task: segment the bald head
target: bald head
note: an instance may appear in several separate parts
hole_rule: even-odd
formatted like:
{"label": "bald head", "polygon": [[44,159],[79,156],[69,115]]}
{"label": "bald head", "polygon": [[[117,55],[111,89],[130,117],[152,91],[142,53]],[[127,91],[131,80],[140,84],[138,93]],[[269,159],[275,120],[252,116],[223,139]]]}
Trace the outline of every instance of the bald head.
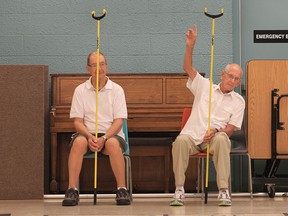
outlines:
{"label": "bald head", "polygon": [[229,64],[227,64],[224,70],[229,73],[229,71],[233,71],[238,73],[240,78],[241,76],[242,78],[243,72],[243,71],[240,65],[233,63]]}
{"label": "bald head", "polygon": [[[94,52],[89,53],[87,57],[87,65],[91,64],[90,63],[91,56],[97,56],[97,52],[96,51],[92,51]],[[100,56],[103,56],[105,60],[105,63],[107,63],[105,55],[103,53],[99,52]]]}

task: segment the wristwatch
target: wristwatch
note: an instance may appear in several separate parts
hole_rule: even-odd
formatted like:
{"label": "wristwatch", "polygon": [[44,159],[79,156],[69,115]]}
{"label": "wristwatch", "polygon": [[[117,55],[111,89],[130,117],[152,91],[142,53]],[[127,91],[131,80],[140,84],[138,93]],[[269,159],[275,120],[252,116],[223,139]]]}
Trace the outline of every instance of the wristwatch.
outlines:
{"label": "wristwatch", "polygon": [[105,135],[103,136],[102,137],[104,141],[105,144],[107,140],[107,137]]}

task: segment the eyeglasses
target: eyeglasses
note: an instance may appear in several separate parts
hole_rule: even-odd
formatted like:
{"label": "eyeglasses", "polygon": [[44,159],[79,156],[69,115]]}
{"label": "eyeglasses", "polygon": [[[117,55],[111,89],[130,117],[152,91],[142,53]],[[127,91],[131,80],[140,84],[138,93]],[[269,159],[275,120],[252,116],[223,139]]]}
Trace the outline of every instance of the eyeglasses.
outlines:
{"label": "eyeglasses", "polygon": [[236,81],[236,82],[241,80],[241,78],[233,76],[234,75],[227,73],[229,72],[224,71],[228,76],[229,79]]}
{"label": "eyeglasses", "polygon": [[[99,64],[99,68],[100,66],[101,68],[106,66],[107,64],[104,62],[100,62]],[[97,63],[92,63],[94,64],[88,64],[88,66],[95,68],[97,67]]]}

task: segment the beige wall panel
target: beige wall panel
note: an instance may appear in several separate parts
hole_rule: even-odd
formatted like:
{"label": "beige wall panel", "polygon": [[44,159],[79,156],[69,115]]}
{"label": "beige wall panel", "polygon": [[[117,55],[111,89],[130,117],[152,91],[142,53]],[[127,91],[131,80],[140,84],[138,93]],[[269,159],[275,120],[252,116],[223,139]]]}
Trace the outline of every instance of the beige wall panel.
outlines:
{"label": "beige wall panel", "polygon": [[[287,94],[288,92],[288,60],[254,60],[247,63],[247,98],[248,120],[248,150],[251,158],[258,159],[266,159],[271,158],[271,106],[272,108],[271,99],[271,93],[273,89],[279,89],[278,95]],[[277,130],[277,145],[278,153],[288,153],[288,127],[286,130],[282,131]],[[286,99],[282,99],[280,110],[280,120],[284,122],[287,128],[288,120],[288,98]]]}

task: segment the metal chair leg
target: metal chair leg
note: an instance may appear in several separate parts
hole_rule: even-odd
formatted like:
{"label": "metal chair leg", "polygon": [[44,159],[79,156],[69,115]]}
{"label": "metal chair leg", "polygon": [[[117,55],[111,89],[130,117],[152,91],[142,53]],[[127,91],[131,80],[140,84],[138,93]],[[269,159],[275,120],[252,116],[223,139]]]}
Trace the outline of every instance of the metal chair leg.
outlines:
{"label": "metal chair leg", "polygon": [[197,191],[198,195],[200,193],[201,181],[200,183],[201,179],[200,180],[201,172],[201,158],[197,158],[198,163],[197,174],[198,172],[197,179]]}
{"label": "metal chair leg", "polygon": [[130,157],[126,155],[124,155],[125,162],[126,174],[126,186],[129,191],[130,195],[131,202],[133,200],[132,195],[133,194],[132,189],[133,189],[132,182],[132,176],[131,161]]}
{"label": "metal chair leg", "polygon": [[253,189],[252,176],[251,161],[250,155],[248,154],[247,153],[248,161],[248,189],[250,193],[250,198],[253,199]]}
{"label": "metal chair leg", "polygon": [[203,156],[201,159],[201,173],[202,171],[201,176],[201,200],[205,199],[204,198],[204,175],[205,171],[204,170],[205,159]]}

